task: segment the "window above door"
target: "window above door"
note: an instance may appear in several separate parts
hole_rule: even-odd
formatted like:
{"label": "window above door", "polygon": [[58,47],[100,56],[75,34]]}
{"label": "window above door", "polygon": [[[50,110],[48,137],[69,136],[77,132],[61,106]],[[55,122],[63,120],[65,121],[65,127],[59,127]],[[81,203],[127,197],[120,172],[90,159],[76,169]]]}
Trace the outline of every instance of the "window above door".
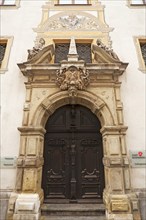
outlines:
{"label": "window above door", "polygon": [[90,0],[58,0],[57,4],[62,5],[86,5],[90,4]]}
{"label": "window above door", "polygon": [[[79,56],[79,60],[83,60],[87,63],[92,63],[91,48],[91,43],[84,43],[78,42],[80,43],[76,43],[77,52]],[[62,61],[63,60],[67,60],[67,56],[69,52],[69,49],[70,43],[64,42],[66,43],[55,43],[55,63],[58,63]]]}

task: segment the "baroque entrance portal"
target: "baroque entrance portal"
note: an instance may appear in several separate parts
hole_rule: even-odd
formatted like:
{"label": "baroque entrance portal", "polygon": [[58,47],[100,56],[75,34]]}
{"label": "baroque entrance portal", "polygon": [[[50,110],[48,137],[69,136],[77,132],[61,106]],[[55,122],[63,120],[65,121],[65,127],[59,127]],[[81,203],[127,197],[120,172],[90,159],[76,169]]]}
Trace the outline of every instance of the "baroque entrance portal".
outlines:
{"label": "baroque entrance portal", "polygon": [[46,129],[44,149],[44,163],[43,172],[42,187],[44,190],[45,200],[51,202],[51,199],[65,199],[71,202],[72,201],[84,200],[87,199],[91,201],[94,199],[101,199],[104,187],[104,183],[103,166],[102,159],[103,155],[102,148],[102,137],[100,131],[101,126],[99,121],[95,115],[88,109],[82,106],[78,105],[66,105],[56,110],[54,114],[49,118],[46,124]]}
{"label": "baroque entrance portal", "polygon": [[[140,220],[138,202],[136,195],[131,188],[129,161],[127,154],[126,139],[126,132],[127,128],[124,124],[123,113],[123,109],[120,94],[120,85],[119,77],[125,70],[128,64],[122,62],[114,55],[112,50],[107,50],[105,46],[98,40],[96,44],[92,43],[92,51],[94,59],[94,63],[88,63],[78,60],[78,56],[76,49],[75,41],[72,37],[71,41],[68,59],[60,62],[62,63],[53,64],[54,48],[53,44],[45,47],[29,60],[18,65],[24,76],[28,77],[26,84],[26,98],[24,106],[24,113],[22,125],[19,129],[21,133],[20,144],[20,153],[18,158],[17,167],[16,193],[10,197],[8,212],[8,219],[30,219],[41,220],[41,215],[40,211],[44,200],[64,200],[72,202],[76,202],[85,200],[101,199],[103,194],[103,200],[106,210],[106,219],[111,220]],[[105,177],[105,188],[104,183],[102,161],[103,161]],[[104,155],[101,153],[104,148]]]}

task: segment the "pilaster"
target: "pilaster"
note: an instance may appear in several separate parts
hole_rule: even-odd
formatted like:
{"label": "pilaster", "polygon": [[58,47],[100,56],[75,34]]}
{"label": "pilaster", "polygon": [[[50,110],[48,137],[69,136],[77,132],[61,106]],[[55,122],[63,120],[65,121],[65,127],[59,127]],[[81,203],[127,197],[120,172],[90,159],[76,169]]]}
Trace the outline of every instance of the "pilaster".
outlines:
{"label": "pilaster", "polygon": [[109,126],[107,127],[103,127],[101,131],[103,135],[104,155],[103,161],[105,169],[105,189],[103,195],[103,197],[107,212],[107,219],[110,220],[136,220],[140,219],[139,210],[138,200],[135,193],[132,192],[130,178],[130,172],[129,161],[126,150],[126,143],[125,138],[127,127],[123,126]]}

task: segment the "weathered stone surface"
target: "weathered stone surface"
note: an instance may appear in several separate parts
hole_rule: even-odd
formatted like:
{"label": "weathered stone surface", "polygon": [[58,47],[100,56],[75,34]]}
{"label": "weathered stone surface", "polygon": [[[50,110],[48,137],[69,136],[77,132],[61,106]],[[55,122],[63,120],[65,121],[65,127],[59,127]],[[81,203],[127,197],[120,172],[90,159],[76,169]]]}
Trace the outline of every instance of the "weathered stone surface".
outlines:
{"label": "weathered stone surface", "polygon": [[13,219],[10,220],[40,220],[40,214],[30,214],[27,213],[23,214],[14,214]]}
{"label": "weathered stone surface", "polygon": [[124,201],[118,202],[120,201],[114,201],[116,202],[112,202],[112,211],[114,212],[115,211],[119,211],[117,212],[121,211],[125,212],[126,210],[126,213],[129,209],[129,206],[127,202],[122,202]]}
{"label": "weathered stone surface", "polygon": [[110,220],[133,220],[133,215],[131,214],[109,214],[108,216],[107,214],[107,219]]}
{"label": "weathered stone surface", "polygon": [[36,180],[37,182],[36,177],[36,169],[31,169],[29,168],[24,170],[23,185],[22,187],[23,191],[30,192],[30,191],[33,192],[36,190]]}
{"label": "weathered stone surface", "polygon": [[15,204],[15,207],[13,219],[16,220],[39,220],[40,218],[40,202],[39,195],[37,194],[19,194]]}

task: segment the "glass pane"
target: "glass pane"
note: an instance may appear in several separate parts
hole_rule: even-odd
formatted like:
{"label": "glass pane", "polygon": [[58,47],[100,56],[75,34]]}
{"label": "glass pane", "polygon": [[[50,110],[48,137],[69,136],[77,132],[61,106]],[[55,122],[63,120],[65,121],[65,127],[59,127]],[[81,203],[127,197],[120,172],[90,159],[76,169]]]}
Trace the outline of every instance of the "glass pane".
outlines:
{"label": "glass pane", "polygon": [[60,4],[88,4],[88,0],[60,0],[59,3]]}
{"label": "glass pane", "polygon": [[3,5],[15,5],[15,1],[17,0],[4,0],[3,3]]}
{"label": "glass pane", "polygon": [[91,44],[86,43],[82,44],[81,43],[77,43],[76,45],[77,49],[77,52],[79,56],[79,60],[83,60],[87,63],[91,63]]}
{"label": "glass pane", "polygon": [[146,66],[146,43],[140,43],[140,44],[142,55]]}
{"label": "glass pane", "polygon": [[[91,44],[86,43],[82,44],[83,43],[78,43],[76,44],[77,50],[77,52],[79,56],[79,60],[83,60],[87,63],[91,63],[92,62],[91,55]],[[59,43],[61,44],[56,44],[55,47],[55,63],[58,63],[63,60],[67,60],[67,56],[69,52],[69,45],[71,44],[67,43]]]}
{"label": "glass pane", "polygon": [[87,4],[89,2],[86,0],[75,0],[75,4]]}
{"label": "glass pane", "polygon": [[136,5],[140,4],[139,5],[145,4],[143,2],[143,1],[144,0],[131,0],[131,4]]}
{"label": "glass pane", "polygon": [[2,61],[3,61],[5,53],[6,48],[6,44],[1,44],[0,42],[0,65]]}
{"label": "glass pane", "polygon": [[3,5],[3,0],[0,0],[0,5]]}
{"label": "glass pane", "polygon": [[67,60],[67,56],[69,51],[69,45],[71,44],[67,43],[63,44],[64,43],[60,44],[62,43],[58,44],[56,44],[55,47],[55,63],[58,63],[63,60]]}
{"label": "glass pane", "polygon": [[60,4],[72,4],[72,0],[60,0],[59,3]]}

